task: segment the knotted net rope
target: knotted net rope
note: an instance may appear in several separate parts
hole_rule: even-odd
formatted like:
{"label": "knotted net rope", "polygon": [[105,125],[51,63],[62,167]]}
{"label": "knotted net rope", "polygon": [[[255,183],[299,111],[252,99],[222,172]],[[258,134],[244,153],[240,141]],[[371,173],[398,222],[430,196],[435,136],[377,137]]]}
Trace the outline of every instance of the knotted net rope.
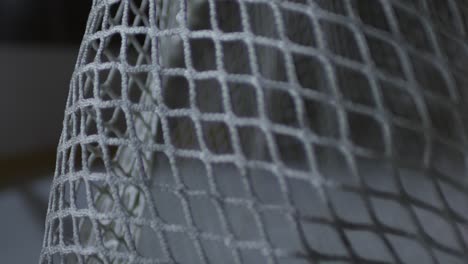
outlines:
{"label": "knotted net rope", "polygon": [[468,185],[467,170],[468,5],[465,1],[407,0],[94,0],[70,86],[52,186],[40,263],[321,263],[468,263]]}

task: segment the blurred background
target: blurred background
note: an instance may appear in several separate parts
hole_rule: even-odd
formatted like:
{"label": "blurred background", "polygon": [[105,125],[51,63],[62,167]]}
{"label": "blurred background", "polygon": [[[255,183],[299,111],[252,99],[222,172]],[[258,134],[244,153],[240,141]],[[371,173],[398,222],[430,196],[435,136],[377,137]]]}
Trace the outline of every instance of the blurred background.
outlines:
{"label": "blurred background", "polygon": [[58,0],[0,0],[0,168],[0,253],[3,263],[37,263],[41,247],[48,198],[49,186],[52,180],[55,162],[55,151],[59,138],[69,82],[91,5],[91,0],[68,1]]}

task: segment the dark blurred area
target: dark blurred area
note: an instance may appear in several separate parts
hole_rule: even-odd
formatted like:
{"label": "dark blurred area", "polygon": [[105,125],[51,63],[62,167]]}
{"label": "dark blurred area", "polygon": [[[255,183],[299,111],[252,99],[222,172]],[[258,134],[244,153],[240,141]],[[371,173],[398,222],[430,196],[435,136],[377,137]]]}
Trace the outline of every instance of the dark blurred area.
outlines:
{"label": "dark blurred area", "polygon": [[87,18],[87,14],[90,8],[91,0],[68,1],[58,0],[0,0],[0,42],[16,43],[39,44],[51,43],[68,44],[77,44],[80,42]]}
{"label": "dark blurred area", "polygon": [[[68,85],[85,27],[92,0],[69,1],[57,0],[0,0],[0,121],[8,124],[8,128],[0,130],[0,164],[7,166],[12,160],[16,161],[26,154],[31,161],[31,153],[49,152],[57,144],[60,131],[62,116],[68,90]],[[2,187],[6,177],[0,180],[0,190]],[[2,161],[8,161],[8,164],[1,164]]]}
{"label": "dark blurred area", "polygon": [[91,0],[66,1],[62,0],[0,0],[0,155],[0,234],[0,247],[1,263],[37,263],[42,244],[44,224],[50,185],[54,173],[55,159],[55,151],[60,135],[66,99],[68,94],[70,78],[73,70],[91,5]]}

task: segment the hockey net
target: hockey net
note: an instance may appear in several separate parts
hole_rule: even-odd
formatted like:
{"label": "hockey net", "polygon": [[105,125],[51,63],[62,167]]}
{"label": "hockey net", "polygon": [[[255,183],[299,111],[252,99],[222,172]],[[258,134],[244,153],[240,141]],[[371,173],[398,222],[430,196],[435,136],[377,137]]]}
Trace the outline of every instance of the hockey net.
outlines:
{"label": "hockey net", "polygon": [[468,5],[463,1],[397,0],[94,0],[70,87],[49,204],[40,263],[454,263],[468,263],[467,109],[468,63]]}

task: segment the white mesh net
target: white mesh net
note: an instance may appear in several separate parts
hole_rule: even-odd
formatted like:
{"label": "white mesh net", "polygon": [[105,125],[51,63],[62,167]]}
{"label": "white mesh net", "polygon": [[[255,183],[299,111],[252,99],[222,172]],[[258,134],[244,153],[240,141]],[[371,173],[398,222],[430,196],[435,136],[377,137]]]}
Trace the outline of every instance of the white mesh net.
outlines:
{"label": "white mesh net", "polygon": [[468,3],[454,0],[209,0],[94,0],[70,88],[48,211],[41,263],[362,263],[468,263],[467,107],[468,63]]}

